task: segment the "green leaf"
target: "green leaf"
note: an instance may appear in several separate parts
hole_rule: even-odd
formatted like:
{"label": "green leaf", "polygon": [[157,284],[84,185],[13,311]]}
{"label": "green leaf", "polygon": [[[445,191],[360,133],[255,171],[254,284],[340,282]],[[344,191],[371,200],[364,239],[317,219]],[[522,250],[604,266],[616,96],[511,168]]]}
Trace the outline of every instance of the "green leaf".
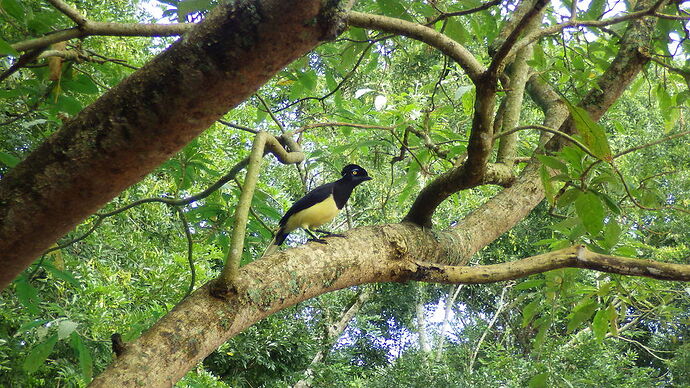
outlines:
{"label": "green leaf", "polygon": [[522,320],[521,327],[526,327],[532,320],[536,314],[539,310],[541,299],[540,297],[527,304],[522,311]]}
{"label": "green leaf", "polygon": [[28,373],[32,373],[37,371],[51,353],[54,347],[58,340],[58,336],[56,333],[44,342],[40,343],[33,347],[27,356],[23,363],[23,367]]}
{"label": "green leaf", "polygon": [[381,12],[387,16],[399,18],[410,21],[412,19],[408,13],[404,5],[398,0],[377,0],[376,2]]}
{"label": "green leaf", "polygon": [[10,15],[16,19],[21,21],[25,19],[26,14],[24,8],[18,0],[0,0],[0,7],[6,11]]}
{"label": "green leaf", "polygon": [[583,224],[585,228],[590,235],[594,236],[601,232],[604,226],[604,215],[605,217],[604,207],[599,197],[595,194],[591,192],[587,192],[575,199],[575,206],[576,212]]}
{"label": "green leaf", "polygon": [[96,94],[100,93],[98,86],[88,77],[82,74],[81,74],[72,79],[66,79],[62,81],[62,86],[64,90],[87,94]]}
{"label": "green leaf", "polygon": [[187,15],[194,12],[210,10],[211,6],[211,0],[182,0],[177,4],[178,22],[184,22]]}
{"label": "green leaf", "polygon": [[309,71],[301,73],[300,73],[298,77],[299,83],[300,81],[307,91],[311,91],[312,90],[316,87],[317,81],[317,77],[314,71]]}
{"label": "green leaf", "polygon": [[80,284],[78,280],[74,277],[72,273],[59,269],[49,263],[44,262],[43,266],[52,276],[56,278],[64,281],[77,288]]}
{"label": "green leaf", "polygon": [[37,295],[37,291],[28,281],[25,275],[21,275],[15,282],[17,297],[22,305],[26,307],[29,313],[34,314],[38,314],[40,311],[38,307],[40,302],[40,300]]}
{"label": "green leaf", "polygon": [[42,325],[49,322],[48,320],[41,319],[37,319],[28,322],[20,326],[15,335],[16,336],[22,335],[24,333],[34,328]]}
{"label": "green leaf", "polygon": [[7,55],[17,57],[20,55],[15,49],[11,47],[11,45],[4,40],[0,38],[0,55]]}
{"label": "green leaf", "polygon": [[618,316],[618,313],[615,308],[612,303],[607,310],[607,314],[609,322],[609,325],[610,331],[613,336],[617,336],[618,334],[617,320]]}
{"label": "green leaf", "polygon": [[584,322],[589,320],[592,315],[596,309],[597,303],[591,300],[587,299],[577,304],[579,305],[575,307],[570,315],[570,319],[567,325],[567,329],[568,333],[570,333]]}
{"label": "green leaf", "polygon": [[546,334],[547,334],[552,322],[550,318],[544,318],[540,323],[538,332],[534,339],[533,346],[534,349],[540,349],[543,344],[546,338]]}
{"label": "green leaf", "polygon": [[554,205],[555,201],[554,197],[555,195],[555,190],[550,179],[550,175],[545,166],[541,164],[540,169],[540,178],[545,191],[545,195],[550,205]]}
{"label": "green leaf", "polygon": [[610,249],[618,243],[621,233],[621,228],[619,224],[615,219],[611,219],[606,225],[604,232],[604,243],[606,248]]}
{"label": "green leaf", "polygon": [[605,0],[592,0],[589,5],[589,9],[584,13],[583,19],[590,20],[595,20],[600,18],[604,12],[605,8],[606,2]]}
{"label": "green leaf", "polygon": [[518,284],[514,287],[514,290],[524,290],[532,288],[538,287],[544,284],[544,279],[531,279],[522,282]]}
{"label": "green leaf", "polygon": [[598,342],[602,342],[609,330],[609,313],[607,309],[599,309],[595,315],[592,324],[592,329],[595,337]]}
{"label": "green leaf", "polygon": [[596,193],[603,201],[606,205],[614,214],[619,215],[621,214],[621,210],[617,203],[609,196],[603,193],[597,192]]}
{"label": "green leaf", "polygon": [[67,113],[72,116],[76,115],[78,113],[82,110],[82,105],[79,101],[72,97],[62,94],[57,98],[57,102],[55,103],[55,107],[58,111]]}
{"label": "green leaf", "polygon": [[581,135],[583,139],[583,142],[590,152],[598,158],[607,162],[612,160],[613,156],[603,127],[592,119],[587,111],[571,104],[567,104],[574,121],[575,127]]}
{"label": "green leaf", "polygon": [[548,380],[549,374],[548,372],[544,372],[536,375],[529,379],[528,386],[530,388],[542,388],[547,387]]}
{"label": "green leaf", "polygon": [[622,246],[615,249],[614,254],[626,257],[635,257],[638,255],[637,250],[636,248],[629,246]]}
{"label": "green leaf", "polygon": [[557,158],[553,156],[540,154],[536,154],[537,159],[543,164],[553,169],[556,169],[566,173],[569,171],[567,165]]}
{"label": "green leaf", "polygon": [[70,344],[73,349],[77,354],[79,361],[80,368],[85,381],[90,382],[93,376],[93,362],[92,357],[89,350],[84,344],[81,338],[78,333],[75,331],[70,334]]}
{"label": "green leaf", "polygon": [[8,153],[0,151],[0,163],[1,163],[11,168],[17,165],[20,161],[20,159]]}
{"label": "green leaf", "polygon": [[466,40],[468,33],[461,21],[459,19],[451,18],[446,20],[445,33],[448,37],[457,42],[463,44]]}
{"label": "green leaf", "polygon": [[575,201],[583,192],[576,188],[568,188],[563,194],[559,196],[557,201],[559,207],[565,207],[569,205]]}
{"label": "green leaf", "polygon": [[473,89],[473,87],[469,85],[460,85],[456,90],[454,97],[455,100],[461,99],[465,94]]}

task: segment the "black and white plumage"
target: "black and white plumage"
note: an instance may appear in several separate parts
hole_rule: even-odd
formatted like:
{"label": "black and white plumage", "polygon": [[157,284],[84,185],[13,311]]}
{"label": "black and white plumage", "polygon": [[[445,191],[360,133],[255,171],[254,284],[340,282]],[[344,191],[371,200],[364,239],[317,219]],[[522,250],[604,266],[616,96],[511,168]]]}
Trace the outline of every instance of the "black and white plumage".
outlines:
{"label": "black and white plumage", "polygon": [[304,228],[316,241],[325,242],[316,238],[310,231],[334,219],[347,202],[354,188],[361,183],[372,179],[364,168],[354,164],[349,164],[343,168],[340,180],[319,186],[294,203],[281,219],[279,223],[279,228],[271,245],[266,251],[266,255],[275,252],[291,232],[299,228]]}

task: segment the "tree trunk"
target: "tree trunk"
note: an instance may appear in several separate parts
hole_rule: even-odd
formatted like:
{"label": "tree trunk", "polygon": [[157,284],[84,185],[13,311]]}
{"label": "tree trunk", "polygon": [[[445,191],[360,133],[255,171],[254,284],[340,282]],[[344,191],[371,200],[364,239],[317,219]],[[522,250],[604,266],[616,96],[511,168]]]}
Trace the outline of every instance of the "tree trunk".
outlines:
{"label": "tree trunk", "polygon": [[6,175],[0,182],[0,290],[54,242],[125,189],[140,179],[170,157],[229,110],[246,99],[273,75],[292,61],[315,47],[337,21],[322,17],[334,9],[323,9],[320,0],[264,0],[231,2],[220,5],[202,22],[160,55],[105,94],[71,120]]}

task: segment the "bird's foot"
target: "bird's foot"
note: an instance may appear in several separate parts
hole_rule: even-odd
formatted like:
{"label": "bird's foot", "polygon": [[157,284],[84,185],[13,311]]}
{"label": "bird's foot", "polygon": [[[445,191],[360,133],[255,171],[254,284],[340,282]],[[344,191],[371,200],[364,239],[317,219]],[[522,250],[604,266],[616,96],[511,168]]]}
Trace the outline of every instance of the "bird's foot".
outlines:
{"label": "bird's foot", "polygon": [[343,238],[347,237],[345,235],[329,232],[324,230],[316,229],[315,231],[319,233],[323,234],[324,237],[339,237]]}

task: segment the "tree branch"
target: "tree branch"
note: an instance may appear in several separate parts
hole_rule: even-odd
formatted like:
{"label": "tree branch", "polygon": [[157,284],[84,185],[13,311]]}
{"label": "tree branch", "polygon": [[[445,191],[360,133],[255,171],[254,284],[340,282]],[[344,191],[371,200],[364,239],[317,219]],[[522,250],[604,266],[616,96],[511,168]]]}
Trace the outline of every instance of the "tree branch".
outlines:
{"label": "tree branch", "polygon": [[234,280],[237,276],[238,271],[244,246],[245,234],[248,217],[264,154],[269,151],[279,156],[279,160],[285,164],[293,164],[298,163],[304,160],[304,154],[301,152],[287,152],[281,145],[276,138],[270,135],[266,132],[261,131],[256,135],[251,152],[248,158],[248,166],[247,171],[239,200],[235,210],[235,216],[234,225],[225,265],[219,277],[219,281],[218,286],[223,288],[232,287]]}
{"label": "tree branch", "polygon": [[353,26],[377,30],[401,35],[418,40],[438,49],[458,63],[467,73],[476,84],[484,70],[484,66],[463,46],[453,40],[429,27],[415,23],[399,19],[379,15],[375,15],[352,11],[347,14],[348,23]]}
{"label": "tree branch", "polygon": [[79,27],[86,25],[88,21],[79,11],[68,4],[61,0],[46,0],[51,4],[58,10],[64,14],[77,24]]}
{"label": "tree branch", "polygon": [[[225,341],[259,320],[275,312],[322,293],[366,283],[393,281],[397,282],[418,281],[463,284],[480,284],[515,279],[555,269],[568,267],[592,269],[612,273],[660,279],[690,281],[690,265],[673,264],[598,254],[589,251],[583,246],[576,246],[512,262],[471,267],[441,265],[432,263],[456,252],[462,252],[463,239],[458,237],[462,232],[431,233],[411,224],[394,224],[349,230],[346,238],[330,239],[328,245],[311,243],[271,255],[240,268],[235,284],[235,291],[226,295],[224,300],[210,297],[208,285],[197,290],[163,318],[150,330],[128,345],[128,352],[119,357],[92,383],[92,387],[130,386],[136,383],[146,387],[167,386],[183,376],[185,372]],[[159,379],[160,374],[166,376],[166,380]],[[174,335],[183,332],[185,336]]]}
{"label": "tree branch", "polygon": [[646,16],[654,16],[656,12],[667,0],[659,0],[648,8],[621,16],[605,20],[590,20],[586,21],[582,20],[574,19],[539,30],[525,36],[512,47],[512,51],[516,51],[521,49],[527,45],[536,41],[546,36],[557,33],[567,28],[584,27],[599,27],[599,28],[632,20],[640,19]]}
{"label": "tree branch", "polygon": [[321,42],[327,29],[326,20],[318,17],[326,10],[320,0],[260,0],[261,16],[256,15],[257,7],[253,2],[223,3],[212,10],[202,22],[194,27],[187,35],[83,110],[4,176],[0,183],[0,259],[3,269],[0,273],[0,290],[20,272],[56,240],[123,190],[135,183],[197,136],[226,112],[250,96],[274,74]]}
{"label": "tree branch", "polygon": [[135,36],[150,37],[179,36],[191,30],[196,24],[160,24],[126,23],[100,22],[88,21],[84,24],[76,27],[47,34],[41,37],[30,39],[12,44],[11,45],[16,51],[27,51],[47,47],[54,43],[92,36]]}

